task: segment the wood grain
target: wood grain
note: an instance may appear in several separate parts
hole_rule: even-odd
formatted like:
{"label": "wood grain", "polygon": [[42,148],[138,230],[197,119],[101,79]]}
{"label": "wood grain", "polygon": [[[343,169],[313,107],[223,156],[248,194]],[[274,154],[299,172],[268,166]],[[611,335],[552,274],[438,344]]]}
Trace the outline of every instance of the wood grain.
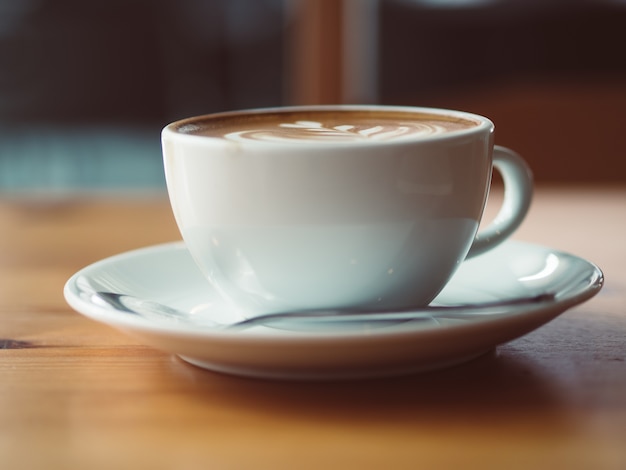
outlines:
{"label": "wood grain", "polygon": [[340,383],[297,383],[248,380],[201,370],[75,313],[64,302],[61,290],[66,279],[83,265],[125,250],[179,238],[166,198],[85,198],[54,201],[0,199],[0,460],[5,468],[85,469],[136,468],[166,469],[345,468],[621,469],[626,467],[626,283],[626,188],[575,187],[539,188],[531,212],[516,238],[561,248],[596,262],[606,273],[606,286],[596,298],[569,311],[547,325],[468,364],[441,371],[393,379]]}

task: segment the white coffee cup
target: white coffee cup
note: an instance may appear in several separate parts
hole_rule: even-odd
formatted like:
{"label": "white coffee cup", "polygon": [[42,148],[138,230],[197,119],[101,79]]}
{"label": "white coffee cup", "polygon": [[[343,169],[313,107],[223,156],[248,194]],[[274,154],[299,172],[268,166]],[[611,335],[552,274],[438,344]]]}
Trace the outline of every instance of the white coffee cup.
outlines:
{"label": "white coffee cup", "polygon": [[[487,251],[505,240],[520,225],[528,210],[532,193],[532,174],[523,160],[513,151],[493,145],[494,124],[487,118],[464,112],[425,108],[374,106],[321,106],[278,108],[232,112],[190,118],[170,124],[162,132],[165,175],[172,209],[187,248],[211,285],[245,315],[312,308],[352,308],[375,309],[426,305],[438,294],[464,259]],[[503,176],[506,191],[500,212],[489,226],[476,235],[490,187],[492,163]]]}

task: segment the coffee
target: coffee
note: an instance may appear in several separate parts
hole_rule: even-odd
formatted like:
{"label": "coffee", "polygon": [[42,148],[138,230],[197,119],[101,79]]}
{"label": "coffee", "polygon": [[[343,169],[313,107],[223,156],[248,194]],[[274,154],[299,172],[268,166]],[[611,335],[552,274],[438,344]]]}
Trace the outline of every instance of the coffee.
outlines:
{"label": "coffee", "polygon": [[[165,174],[172,208],[185,243],[201,271],[216,291],[244,316],[271,312],[318,308],[396,309],[429,304],[466,257],[489,250],[508,237],[524,219],[532,191],[530,173],[523,160],[510,150],[493,146],[493,123],[484,117],[458,111],[422,108],[371,106],[323,106],[241,111],[189,118],[164,127],[162,137]],[[476,237],[489,188],[493,166],[503,174],[506,188],[501,214]]]}
{"label": "coffee", "polygon": [[217,115],[210,117],[182,121],[175,129],[179,133],[219,138],[237,142],[252,141],[279,142],[315,142],[326,143],[388,141],[402,139],[417,139],[440,134],[469,129],[478,126],[480,122],[448,115],[395,111],[335,110],[321,110],[269,112],[253,114],[242,114],[238,113]]}

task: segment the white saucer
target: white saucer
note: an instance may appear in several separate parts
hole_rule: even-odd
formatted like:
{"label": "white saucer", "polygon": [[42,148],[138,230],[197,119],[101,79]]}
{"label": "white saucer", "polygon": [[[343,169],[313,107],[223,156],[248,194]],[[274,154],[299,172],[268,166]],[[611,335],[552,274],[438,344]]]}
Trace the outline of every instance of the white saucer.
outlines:
{"label": "white saucer", "polygon": [[458,364],[476,357],[503,343],[523,335],[549,321],[567,309],[594,296],[602,288],[603,276],[598,267],[578,257],[545,247],[514,241],[509,241],[485,254],[465,262],[435,301],[442,304],[463,304],[553,294],[556,298],[501,310],[495,314],[484,315],[479,311],[469,319],[418,321],[394,323],[373,328],[367,323],[356,329],[292,330],[260,326],[245,330],[227,331],[159,318],[146,318],[96,303],[82,293],[81,285],[113,292],[124,293],[159,302],[190,313],[190,317],[227,322],[236,320],[233,312],[214,292],[195,265],[184,245],[179,242],[144,248],[105,259],[82,269],[67,281],[64,291],[67,302],[80,313],[140,338],[147,344],[178,355],[185,360],[200,367],[236,375],[267,378],[308,380],[368,378],[412,373]]}

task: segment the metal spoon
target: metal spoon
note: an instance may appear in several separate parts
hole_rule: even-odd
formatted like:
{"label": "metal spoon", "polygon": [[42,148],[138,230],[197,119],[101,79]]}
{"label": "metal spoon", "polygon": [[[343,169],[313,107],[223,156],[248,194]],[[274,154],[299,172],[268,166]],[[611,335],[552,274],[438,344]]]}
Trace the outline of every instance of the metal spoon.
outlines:
{"label": "metal spoon", "polygon": [[145,318],[166,319],[187,323],[229,330],[243,329],[259,325],[266,325],[283,320],[293,320],[313,322],[368,322],[448,319],[471,319],[480,316],[491,316],[503,313],[503,309],[519,306],[523,306],[554,301],[556,296],[552,293],[543,293],[535,296],[482,303],[451,305],[431,305],[426,307],[371,311],[343,309],[315,309],[273,313],[259,315],[229,324],[222,324],[210,321],[201,321],[178,309],[153,301],[136,297],[128,294],[100,291],[92,291],[84,294],[88,295],[92,302],[107,305],[117,310],[140,316]]}

